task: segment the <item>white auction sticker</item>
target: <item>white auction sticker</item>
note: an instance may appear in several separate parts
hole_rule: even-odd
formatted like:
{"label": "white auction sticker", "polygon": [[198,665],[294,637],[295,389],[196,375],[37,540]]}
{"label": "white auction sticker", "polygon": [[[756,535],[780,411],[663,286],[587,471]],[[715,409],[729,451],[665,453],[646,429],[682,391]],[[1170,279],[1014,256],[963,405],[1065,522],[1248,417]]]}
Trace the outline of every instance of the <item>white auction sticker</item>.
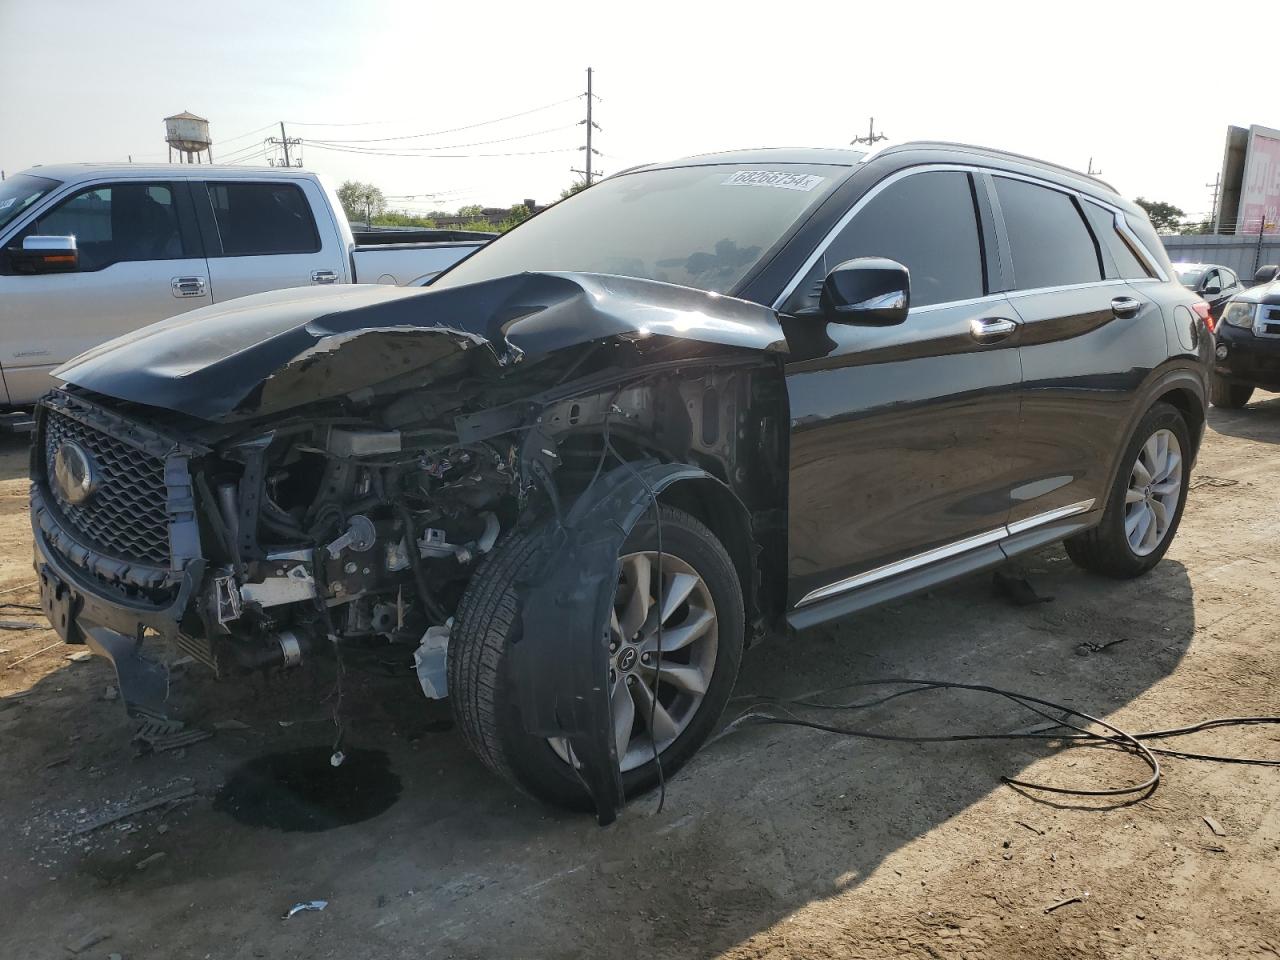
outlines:
{"label": "white auction sticker", "polygon": [[737,171],[723,181],[723,185],[738,185],[761,186],[803,191],[810,191],[824,181],[825,177],[808,174],[775,171],[756,170],[752,171]]}

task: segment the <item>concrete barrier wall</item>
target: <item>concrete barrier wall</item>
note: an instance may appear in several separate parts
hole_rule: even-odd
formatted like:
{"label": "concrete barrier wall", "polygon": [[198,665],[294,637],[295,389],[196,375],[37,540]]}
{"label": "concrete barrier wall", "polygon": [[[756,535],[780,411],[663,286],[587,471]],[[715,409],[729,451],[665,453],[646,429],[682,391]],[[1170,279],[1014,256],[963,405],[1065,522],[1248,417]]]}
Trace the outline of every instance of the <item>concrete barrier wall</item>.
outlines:
{"label": "concrete barrier wall", "polygon": [[1160,237],[1172,261],[1204,262],[1224,265],[1236,271],[1246,283],[1251,279],[1257,267],[1264,264],[1280,264],[1280,236],[1264,236],[1260,245],[1258,236],[1173,235]]}

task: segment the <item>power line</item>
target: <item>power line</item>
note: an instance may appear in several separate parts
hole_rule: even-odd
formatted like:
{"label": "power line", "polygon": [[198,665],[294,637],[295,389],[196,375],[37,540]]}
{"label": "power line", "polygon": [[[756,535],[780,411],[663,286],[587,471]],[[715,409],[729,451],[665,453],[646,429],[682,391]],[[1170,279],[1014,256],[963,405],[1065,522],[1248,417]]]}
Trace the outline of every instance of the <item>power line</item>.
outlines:
{"label": "power line", "polygon": [[[456,127],[433,131],[388,137],[340,140],[335,140],[330,142],[349,144],[378,143],[418,139],[472,129],[522,117],[574,101],[581,95],[576,95],[564,99],[504,116]],[[300,126],[325,126],[326,124],[296,122]],[[327,124],[332,127],[339,124]]]}
{"label": "power line", "polygon": [[319,150],[369,156],[398,157],[411,157],[421,159],[464,159],[543,155],[576,152],[574,148],[561,148],[545,150],[504,152],[469,154],[412,153],[354,149],[346,147],[328,145],[306,141],[306,145]]}
{"label": "power line", "polygon": [[[398,149],[415,153],[431,153],[443,150],[462,149],[478,146],[483,146],[532,138],[573,128],[580,124],[573,123],[519,135],[461,144],[441,145],[430,147],[403,147]],[[310,145],[322,146],[341,146],[353,152],[375,151],[379,148],[354,146],[347,141],[335,140],[308,139],[304,142]]]}
{"label": "power line", "polygon": [[240,135],[234,137],[222,139],[217,141],[220,148],[228,144],[265,131],[272,128],[275,124],[269,124],[264,126]]}

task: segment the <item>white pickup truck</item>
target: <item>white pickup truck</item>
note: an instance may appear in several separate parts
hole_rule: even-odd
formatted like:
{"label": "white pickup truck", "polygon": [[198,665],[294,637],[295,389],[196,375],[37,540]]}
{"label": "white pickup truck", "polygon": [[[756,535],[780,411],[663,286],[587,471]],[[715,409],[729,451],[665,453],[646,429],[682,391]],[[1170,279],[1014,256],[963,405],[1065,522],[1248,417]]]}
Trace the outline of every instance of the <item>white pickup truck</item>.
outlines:
{"label": "white pickup truck", "polygon": [[263,291],[317,284],[372,283],[422,285],[490,239],[488,234],[451,231],[353,233],[332,187],[317,175],[300,169],[223,166],[77,164],[31,168],[0,183],[0,407],[28,406],[55,384],[49,373],[62,362],[120,334],[182,312]]}

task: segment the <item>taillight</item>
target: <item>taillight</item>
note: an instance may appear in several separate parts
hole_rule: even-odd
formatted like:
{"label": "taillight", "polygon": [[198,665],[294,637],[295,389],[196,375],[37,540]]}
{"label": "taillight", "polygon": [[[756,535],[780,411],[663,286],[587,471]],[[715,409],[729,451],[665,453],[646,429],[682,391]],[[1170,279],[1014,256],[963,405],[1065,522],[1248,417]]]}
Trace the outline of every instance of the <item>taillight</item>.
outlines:
{"label": "taillight", "polygon": [[1215,324],[1209,304],[1203,301],[1199,301],[1191,305],[1192,310],[1203,323],[1210,332],[1214,332]]}

